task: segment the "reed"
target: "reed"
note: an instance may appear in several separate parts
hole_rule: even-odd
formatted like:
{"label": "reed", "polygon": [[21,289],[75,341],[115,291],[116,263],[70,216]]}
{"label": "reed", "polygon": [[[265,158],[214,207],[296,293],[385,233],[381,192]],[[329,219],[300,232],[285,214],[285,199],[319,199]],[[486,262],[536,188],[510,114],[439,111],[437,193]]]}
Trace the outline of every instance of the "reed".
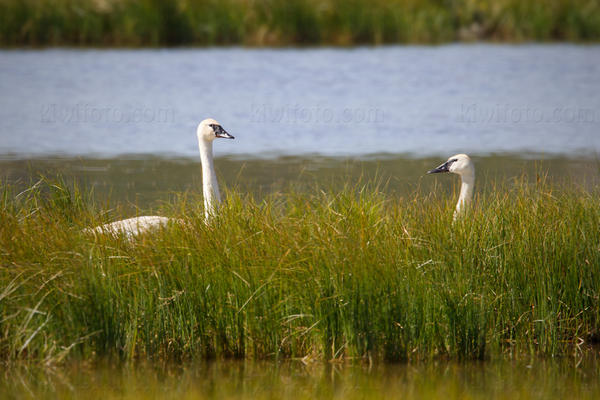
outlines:
{"label": "reed", "polygon": [[94,204],[89,193],[57,181],[43,181],[18,194],[8,184],[2,184],[0,206],[0,359],[52,363],[69,358],[92,360],[107,356],[130,359],[299,358],[327,360],[368,359],[380,360],[485,359],[516,355],[572,355],[598,340],[600,329],[600,251],[598,245],[600,205],[597,194],[573,187],[555,187],[546,183],[528,184],[524,182],[502,184],[479,195],[474,209],[465,217],[452,224],[453,199],[433,194],[393,198],[372,185],[350,187],[332,192],[274,194],[261,200],[229,191],[219,215],[208,225],[203,222],[202,200],[188,193],[162,205],[160,212],[187,221],[132,241],[122,237],[92,237],[81,232],[83,228],[119,218],[119,207]]}
{"label": "reed", "polygon": [[461,40],[522,41],[598,41],[600,37],[600,2],[596,0],[487,0],[481,1],[457,0],[236,0],[0,0],[0,46],[138,46],[219,45],[277,46],[286,45],[344,45],[402,43],[437,43]]}

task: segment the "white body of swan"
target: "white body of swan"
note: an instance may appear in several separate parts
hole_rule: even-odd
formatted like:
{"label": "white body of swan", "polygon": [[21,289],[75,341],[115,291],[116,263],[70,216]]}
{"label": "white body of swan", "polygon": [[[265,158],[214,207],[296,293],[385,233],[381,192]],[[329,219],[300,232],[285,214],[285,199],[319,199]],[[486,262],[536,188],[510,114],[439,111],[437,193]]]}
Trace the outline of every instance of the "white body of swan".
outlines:
{"label": "white body of swan", "polygon": [[459,175],[461,178],[461,188],[459,197],[454,214],[454,219],[456,219],[471,203],[473,196],[475,177],[475,170],[474,165],[469,156],[465,154],[458,154],[449,158],[446,162],[434,169],[428,171],[428,174],[439,173],[453,173]]}
{"label": "white body of swan", "polygon": [[[214,168],[212,144],[215,139],[220,138],[234,139],[234,137],[225,131],[217,121],[213,119],[205,119],[198,126],[197,133],[202,169],[203,192],[205,211],[205,218],[208,220],[215,212],[221,200],[216,175]],[[124,234],[130,237],[162,227],[166,226],[170,221],[175,222],[182,222],[179,220],[173,220],[169,218],[160,216],[140,216],[110,223],[86,230],[83,232],[117,234]]]}
{"label": "white body of swan", "polygon": [[117,234],[121,233],[127,236],[136,236],[143,232],[144,232],[166,226],[171,219],[167,217],[157,216],[140,216],[105,224],[91,229],[87,229],[83,232],[100,233],[100,234],[105,233]]}

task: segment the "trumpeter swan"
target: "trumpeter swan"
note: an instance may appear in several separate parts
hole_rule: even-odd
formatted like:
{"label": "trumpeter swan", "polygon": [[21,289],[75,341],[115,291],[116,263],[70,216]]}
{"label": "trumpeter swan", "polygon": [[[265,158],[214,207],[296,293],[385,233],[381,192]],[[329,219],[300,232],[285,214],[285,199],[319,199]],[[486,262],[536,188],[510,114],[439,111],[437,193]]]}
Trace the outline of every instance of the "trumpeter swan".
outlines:
{"label": "trumpeter swan", "polygon": [[[198,124],[197,133],[202,170],[203,194],[205,210],[205,217],[207,220],[214,214],[221,199],[213,162],[213,153],[212,144],[215,139],[219,138],[234,139],[234,137],[224,130],[216,120],[208,118]],[[166,225],[172,219],[160,216],[141,216],[118,221],[99,226],[85,231],[95,233],[108,233],[115,234],[122,233],[131,237]]]}
{"label": "trumpeter swan", "polygon": [[459,175],[461,178],[461,190],[454,214],[454,220],[469,206],[473,197],[474,184],[475,180],[475,170],[474,165],[469,156],[465,154],[458,154],[449,158],[447,161],[436,168],[428,171],[428,174],[441,173],[453,173]]}

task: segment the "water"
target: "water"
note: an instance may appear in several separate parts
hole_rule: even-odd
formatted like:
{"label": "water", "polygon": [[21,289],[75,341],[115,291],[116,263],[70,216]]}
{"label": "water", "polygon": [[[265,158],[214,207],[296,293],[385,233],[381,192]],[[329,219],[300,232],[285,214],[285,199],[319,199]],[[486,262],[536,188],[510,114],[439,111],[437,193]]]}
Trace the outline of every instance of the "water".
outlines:
{"label": "water", "polygon": [[460,151],[475,154],[531,152],[575,156],[594,155],[600,147],[600,46],[556,45],[451,45],[438,47],[391,47],[344,49],[239,49],[111,50],[32,50],[0,51],[0,156],[15,158],[50,155],[114,157],[124,154],[197,157],[195,129],[199,121],[208,116],[218,119],[237,140],[216,144],[217,155],[269,156],[314,154],[343,156],[385,153],[417,156],[446,155]]}
{"label": "water", "polygon": [[[363,158],[311,156],[293,156],[262,159],[250,159],[229,156],[217,158],[215,165],[221,186],[260,198],[271,193],[293,191],[341,190],[345,185],[357,187],[377,182],[382,190],[393,196],[411,196],[417,191],[445,190],[450,196],[452,191],[457,192],[458,178],[450,175],[426,175],[427,171],[439,165],[443,161],[440,157],[412,158],[397,156]],[[51,177],[59,175],[68,181],[75,181],[87,188],[94,188],[94,194],[100,200],[128,204],[130,208],[140,207],[148,211],[173,198],[173,194],[188,191],[201,194],[201,183],[200,161],[188,158],[117,158],[101,159],[44,157],[25,160],[0,160],[0,181],[8,182],[21,190],[30,186],[41,176]],[[574,183],[591,189],[600,185],[600,161],[582,160],[566,157],[544,157],[540,159],[526,159],[518,155],[495,155],[473,157],[477,170],[477,191],[482,192],[492,188],[497,184],[521,178],[524,173],[529,181],[535,182],[541,174],[554,183]]]}
{"label": "water", "polygon": [[500,361],[492,363],[458,363],[435,362],[418,365],[397,364],[372,366],[359,364],[343,365],[314,363],[305,365],[298,361],[280,363],[274,362],[220,362],[197,365],[165,365],[160,363],[149,365],[115,366],[108,363],[94,366],[75,364],[59,368],[42,369],[17,367],[0,374],[0,397],[8,399],[24,398],[151,399],[157,398],[174,399],[188,398],[205,399],[369,399],[390,398],[417,399],[597,399],[600,395],[600,375],[596,360],[557,360],[551,361],[531,360],[527,361]]}

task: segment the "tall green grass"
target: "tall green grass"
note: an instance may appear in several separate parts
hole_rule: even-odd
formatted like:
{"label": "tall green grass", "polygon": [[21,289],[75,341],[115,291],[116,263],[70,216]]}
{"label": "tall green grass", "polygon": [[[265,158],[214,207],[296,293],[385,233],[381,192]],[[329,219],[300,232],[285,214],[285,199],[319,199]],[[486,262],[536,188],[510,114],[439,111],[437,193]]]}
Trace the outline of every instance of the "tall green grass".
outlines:
{"label": "tall green grass", "polygon": [[342,45],[396,43],[433,43],[477,39],[508,41],[541,40],[598,41],[600,37],[600,2],[595,0],[353,0],[60,0],[0,0],[0,46],[88,45],[105,46],[147,46],[239,44],[256,46],[267,45]]}
{"label": "tall green grass", "polygon": [[81,232],[83,228],[119,218],[119,209],[95,205],[82,190],[59,183],[42,182],[19,194],[3,184],[0,206],[0,360],[32,360],[36,362],[59,362],[67,357],[89,359],[107,356],[129,359],[292,358],[335,360],[354,358],[381,360],[450,359],[484,359],[509,355],[570,355],[597,341],[600,333],[600,201],[597,194],[571,187],[556,188],[542,181],[534,185],[522,182],[499,186],[479,196],[470,214],[452,224],[453,199],[441,194],[387,197],[376,186],[357,186],[334,192],[274,194],[261,201],[230,191],[218,217],[205,225],[200,198],[186,194],[163,206],[159,213],[187,221],[132,241],[122,237],[92,237]]}

